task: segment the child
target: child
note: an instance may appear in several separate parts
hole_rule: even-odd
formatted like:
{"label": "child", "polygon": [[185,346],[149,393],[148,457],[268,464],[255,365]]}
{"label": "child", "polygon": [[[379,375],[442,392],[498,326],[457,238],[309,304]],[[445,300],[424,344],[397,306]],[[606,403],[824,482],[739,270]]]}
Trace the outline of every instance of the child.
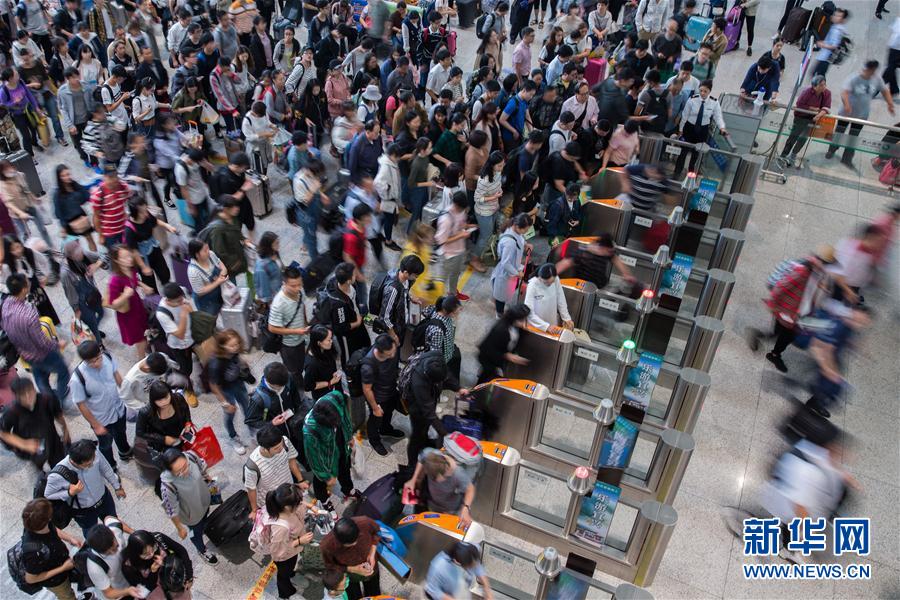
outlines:
{"label": "child", "polygon": [[346,591],[348,583],[348,578],[344,572],[336,569],[328,569],[323,575],[323,585],[324,589],[323,600],[348,600],[348,595]]}

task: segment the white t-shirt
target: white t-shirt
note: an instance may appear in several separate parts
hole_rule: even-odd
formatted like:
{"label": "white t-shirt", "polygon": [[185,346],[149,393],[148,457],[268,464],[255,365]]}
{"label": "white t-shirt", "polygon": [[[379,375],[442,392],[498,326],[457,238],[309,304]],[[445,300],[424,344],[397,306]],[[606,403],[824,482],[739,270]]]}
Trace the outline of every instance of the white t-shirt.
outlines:
{"label": "white t-shirt", "polygon": [[102,555],[101,557],[108,567],[107,571],[93,561],[88,558],[87,565],[88,575],[93,585],[95,597],[105,598],[103,591],[110,588],[120,589],[130,587],[122,572],[122,552],[128,540],[128,535],[122,531],[120,522],[112,517],[108,517],[103,521],[111,530],[118,544],[118,549],[114,555]]}
{"label": "white t-shirt", "polygon": [[173,314],[171,318],[161,310],[157,310],[157,319],[160,325],[167,335],[167,343],[170,348],[175,349],[186,349],[191,347],[194,343],[191,334],[190,323],[186,328],[185,335],[183,339],[177,337],[173,333],[178,329],[181,313],[187,304],[187,300],[182,304],[176,307],[170,306],[164,298],[159,305],[160,309],[164,308]]}
{"label": "white t-shirt", "polygon": [[[122,91],[120,85],[113,85],[105,82],[101,89],[102,104],[107,105],[113,104],[122,95]],[[127,125],[129,121],[127,109],[124,102],[119,104],[116,108],[109,112],[110,116],[120,123]]]}
{"label": "white t-shirt", "polygon": [[297,458],[298,453],[287,437],[283,437],[284,450],[271,457],[264,457],[261,452],[261,448],[257,447],[250,455],[249,459],[259,468],[259,474],[251,468],[244,466],[244,486],[248,489],[254,489],[257,493],[257,506],[263,506],[266,495],[284,483],[289,483],[293,482],[289,461]]}

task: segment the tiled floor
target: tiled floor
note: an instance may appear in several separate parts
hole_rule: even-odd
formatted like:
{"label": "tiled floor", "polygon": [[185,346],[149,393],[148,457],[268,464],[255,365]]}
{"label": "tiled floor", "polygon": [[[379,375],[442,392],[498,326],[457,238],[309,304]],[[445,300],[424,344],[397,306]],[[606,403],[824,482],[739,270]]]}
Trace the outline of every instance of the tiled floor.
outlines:
{"label": "tiled floor", "polygon": [[[850,380],[856,387],[846,407],[837,409],[833,418],[855,441],[844,462],[864,488],[854,499],[851,514],[873,518],[873,580],[866,582],[747,583],[740,572],[741,547],[721,523],[724,507],[755,507],[758,487],[783,444],[775,430],[789,409],[784,380],[761,357],[750,353],[739,335],[745,326],[764,324],[766,317],[761,302],[765,279],[775,263],[847,234],[891,201],[862,157],[856,159],[859,171],[853,172],[823,157],[824,148],[814,147],[809,154],[809,166],[783,184],[760,181],[745,247],[736,272],[738,279],[725,320],[727,328],[711,371],[713,384],[694,434],[697,446],[674,506],[680,515],[666,555],[650,591],[659,599],[733,598],[900,598],[900,529],[896,512],[900,501],[900,461],[898,399],[900,379],[897,351],[900,346],[897,257],[879,289],[865,295],[876,312],[875,325],[863,337],[850,365]],[[875,0],[856,0],[849,5],[854,15],[848,27],[856,45],[847,63],[831,69],[829,83],[837,101],[838,87],[868,57],[883,60],[891,22],[871,19]],[[214,568],[196,560],[194,596],[201,599],[232,600],[245,597],[263,569],[256,559],[229,556],[229,561]],[[4,450],[0,455],[0,548],[12,546],[20,532],[19,513],[30,496],[35,473]],[[474,349],[492,320],[488,278],[475,274],[464,289],[473,299],[462,314],[458,342],[463,353],[463,380],[470,383],[475,377]],[[140,481],[133,465],[121,469],[129,496],[118,504],[120,514],[130,525],[174,533],[146,482]],[[736,51],[723,57],[714,93],[736,92],[751,59]],[[763,0],[758,11],[755,56],[764,52],[784,5],[778,0]],[[285,223],[282,211],[260,221],[259,231],[270,229],[281,234],[284,258],[303,260],[299,235]],[[54,146],[41,157],[40,170],[49,188],[56,163],[68,163],[83,180],[88,178],[73,151]],[[405,453],[402,441],[387,458],[370,453],[366,483],[393,469]],[[111,348],[123,371],[134,361],[134,352],[121,346],[112,315],[102,323]],[[214,473],[226,481],[226,494],[238,488],[241,459],[229,451]],[[467,72],[473,65],[476,41],[471,30],[460,32],[458,62]],[[194,421],[221,427],[218,407],[206,398],[194,412]],[[287,179],[273,173],[272,181],[276,207],[283,207],[290,195]],[[810,360],[795,349],[785,355],[797,374],[808,370]],[[487,536],[536,553],[534,545],[491,530]],[[796,77],[800,51],[788,47],[786,82]],[[50,292],[64,323],[72,316],[58,287]],[[75,436],[91,434],[81,418],[69,410],[68,415]],[[0,580],[0,598],[22,597],[5,575]],[[892,122],[882,101],[873,102],[872,119],[885,123]],[[248,357],[257,374],[271,358],[257,352]],[[421,599],[421,592],[411,586],[399,591],[404,597]],[[525,582],[510,572],[500,579]],[[274,581],[267,587],[266,597],[274,597]],[[301,597],[319,598],[309,590]],[[67,355],[74,362],[74,351],[68,348]],[[526,564],[524,577],[532,576]]]}

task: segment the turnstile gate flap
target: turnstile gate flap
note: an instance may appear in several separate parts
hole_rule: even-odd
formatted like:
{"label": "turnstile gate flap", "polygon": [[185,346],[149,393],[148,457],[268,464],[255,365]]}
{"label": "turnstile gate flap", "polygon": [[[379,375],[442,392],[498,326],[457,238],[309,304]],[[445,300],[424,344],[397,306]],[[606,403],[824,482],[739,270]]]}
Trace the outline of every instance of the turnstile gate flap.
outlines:
{"label": "turnstile gate flap", "polygon": [[496,378],[486,383],[471,389],[475,390],[490,386],[513,392],[530,398],[534,400],[542,400],[549,397],[549,390],[545,385],[526,379]]}
{"label": "turnstile gate flap", "polygon": [[551,326],[547,331],[543,331],[530,325],[526,325],[525,330],[526,331],[541,337],[558,341],[565,344],[574,342],[576,338],[574,333],[570,330],[555,326]]}
{"label": "turnstile gate flap", "polygon": [[574,278],[566,278],[560,280],[561,285],[565,288],[571,289],[581,293],[590,295],[597,291],[597,286],[593,283],[582,279]]}

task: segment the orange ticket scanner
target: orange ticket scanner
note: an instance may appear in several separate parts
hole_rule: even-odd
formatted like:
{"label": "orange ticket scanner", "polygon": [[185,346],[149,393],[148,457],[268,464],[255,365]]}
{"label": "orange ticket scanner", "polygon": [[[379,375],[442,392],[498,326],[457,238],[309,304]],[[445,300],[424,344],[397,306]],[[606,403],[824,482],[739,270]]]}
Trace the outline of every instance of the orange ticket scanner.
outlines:
{"label": "orange ticket scanner", "polygon": [[403,517],[395,527],[395,531],[409,550],[405,558],[412,571],[408,580],[416,584],[424,581],[431,561],[440,552],[449,549],[455,542],[464,541],[480,548],[485,538],[484,527],[477,522],[473,522],[467,527],[462,527],[458,515],[433,512],[423,512]]}

